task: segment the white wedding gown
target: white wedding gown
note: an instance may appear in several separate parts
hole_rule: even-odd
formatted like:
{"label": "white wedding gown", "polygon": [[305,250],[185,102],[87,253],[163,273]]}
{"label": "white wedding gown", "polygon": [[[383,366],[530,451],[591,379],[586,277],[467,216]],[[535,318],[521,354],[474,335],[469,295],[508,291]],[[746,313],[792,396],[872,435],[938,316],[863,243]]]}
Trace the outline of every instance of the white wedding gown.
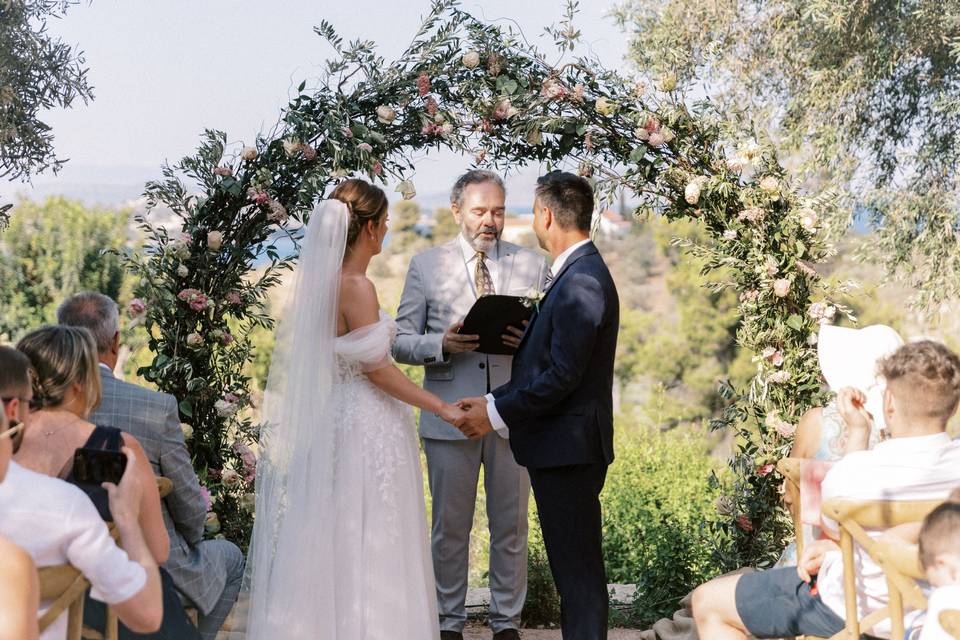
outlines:
{"label": "white wedding gown", "polygon": [[439,640],[439,626],[432,563],[429,547],[419,452],[410,408],[373,385],[365,373],[391,364],[390,351],[397,323],[381,311],[379,321],[336,338],[337,294],[346,233],[347,210],[341,203],[326,202],[315,210],[308,229],[291,303],[281,322],[263,406],[263,428],[257,474],[256,514],[245,582],[249,600],[246,640]]}

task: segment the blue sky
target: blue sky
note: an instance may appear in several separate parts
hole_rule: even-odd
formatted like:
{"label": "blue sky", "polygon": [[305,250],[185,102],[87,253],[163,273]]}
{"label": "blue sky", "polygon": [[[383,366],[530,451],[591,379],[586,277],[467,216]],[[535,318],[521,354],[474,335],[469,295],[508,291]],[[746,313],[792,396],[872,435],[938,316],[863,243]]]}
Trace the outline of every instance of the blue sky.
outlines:
{"label": "blue sky", "polygon": [[[177,160],[193,150],[204,127],[226,130],[231,141],[253,140],[255,133],[274,124],[291,91],[303,79],[317,78],[330,51],[312,29],[322,18],[332,22],[345,39],[367,38],[377,42],[379,51],[388,61],[403,51],[429,8],[428,0],[389,2],[370,0],[331,1],[175,0],[94,0],[71,8],[64,19],[50,23],[50,30],[84,51],[96,97],[92,103],[49,113],[45,120],[53,126],[59,155],[71,160],[58,175],[36,176],[34,186],[0,182],[0,197],[9,198],[16,192],[34,196],[62,192],[111,205],[138,195],[145,180],[158,176],[161,162]],[[542,27],[559,20],[564,6],[558,1],[466,0],[461,7],[488,21],[514,21],[534,44],[544,48],[552,46]],[[577,21],[585,43],[609,67],[621,67],[627,49],[626,38],[606,15],[613,2],[585,0]],[[436,152],[417,164],[418,190],[426,196],[443,193],[468,160]],[[535,167],[509,180],[509,207],[526,208]]]}

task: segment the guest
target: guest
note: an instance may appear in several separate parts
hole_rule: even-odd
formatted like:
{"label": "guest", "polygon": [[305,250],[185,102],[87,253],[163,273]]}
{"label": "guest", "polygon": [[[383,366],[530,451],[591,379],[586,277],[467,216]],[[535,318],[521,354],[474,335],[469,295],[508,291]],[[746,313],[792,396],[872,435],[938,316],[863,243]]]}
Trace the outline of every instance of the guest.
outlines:
{"label": "guest", "polygon": [[38,617],[39,595],[38,575],[31,558],[23,549],[6,539],[0,537],[0,640],[38,640]]}
{"label": "guest", "polygon": [[[74,485],[27,470],[11,460],[15,441],[6,412],[0,412],[0,498],[0,536],[24,549],[38,567],[69,564],[80,570],[92,584],[94,597],[111,605],[124,625],[141,633],[153,632],[159,628],[163,614],[161,582],[157,565],[140,529],[139,516],[141,488],[134,450],[124,447],[128,462],[126,472],[118,485],[107,484],[109,506],[124,549],[117,546],[89,497]],[[0,395],[5,399],[25,394],[29,388],[29,372],[25,357],[12,349],[0,347]],[[41,640],[63,640],[66,636],[67,614],[62,614],[41,636]],[[36,637],[37,627],[35,618],[33,630],[10,636],[19,639]],[[51,603],[41,602],[40,615],[44,613]],[[11,598],[1,598],[0,603],[8,604]],[[0,593],[3,589],[6,580],[0,580]],[[19,424],[14,429],[23,430],[25,425]],[[4,623],[0,636],[8,630]]]}
{"label": "guest", "polygon": [[[832,467],[822,484],[823,500],[836,497],[858,500],[943,500],[960,481],[960,442],[952,442],[945,429],[960,400],[960,358],[940,343],[924,341],[908,343],[880,362],[878,371],[888,384],[882,398],[883,415],[890,437],[870,450],[850,453]],[[699,637],[718,640],[746,638],[747,632],[758,638],[776,638],[806,635],[829,637],[844,630],[843,561],[836,541],[839,537],[837,523],[824,519],[824,531],[831,539],[813,542],[805,550],[798,566],[718,578],[698,587],[693,596],[693,611]],[[857,547],[858,576],[857,589],[861,617],[887,605],[887,583],[879,566]],[[885,632],[879,627],[863,630],[877,635]],[[875,538],[883,532],[870,531]]]}
{"label": "guest", "polygon": [[226,540],[203,540],[207,503],[193,467],[180,424],[178,404],[174,397],[119,380],[113,372],[117,365],[120,349],[119,317],[116,302],[101,293],[79,293],[65,300],[57,310],[59,324],[87,328],[93,335],[97,345],[100,377],[103,391],[101,403],[90,417],[97,424],[113,426],[135,437],[141,444],[155,474],[169,478],[173,484],[173,491],[161,501],[161,510],[167,533],[172,542],[170,554],[164,567],[169,573],[176,587],[199,612],[199,631],[203,640],[213,640],[233,606],[240,588],[244,566],[244,556],[237,546]]}
{"label": "guest", "polygon": [[929,598],[927,611],[920,640],[954,640],[952,636],[943,629],[939,621],[939,616],[942,611],[949,609],[960,609],[960,501],[960,490],[951,495],[951,500],[938,507],[925,518],[919,536],[919,548],[921,561],[926,573],[928,582],[934,589]]}
{"label": "guest", "polygon": [[[15,459],[24,468],[47,475],[64,479],[71,478],[74,454],[77,449],[115,437],[134,452],[136,461],[135,471],[142,487],[139,514],[141,528],[156,562],[160,564],[166,561],[170,547],[160,510],[160,501],[154,476],[140,443],[132,436],[93,424],[88,419],[93,409],[100,403],[101,387],[97,368],[96,349],[91,334],[83,328],[48,326],[30,332],[19,341],[16,349],[27,357],[34,373],[32,399],[36,410],[30,413],[22,444]],[[110,520],[106,494],[100,487],[94,487],[88,493],[104,519]],[[21,389],[16,392],[21,398],[31,392]]]}

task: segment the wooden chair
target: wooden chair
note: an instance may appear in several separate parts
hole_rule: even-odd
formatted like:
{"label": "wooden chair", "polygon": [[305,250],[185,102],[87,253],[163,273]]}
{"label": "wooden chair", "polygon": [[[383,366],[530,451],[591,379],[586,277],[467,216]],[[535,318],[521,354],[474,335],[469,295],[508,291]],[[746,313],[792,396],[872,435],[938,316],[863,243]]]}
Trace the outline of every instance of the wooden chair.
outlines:
{"label": "wooden chair", "polygon": [[89,583],[79,571],[70,565],[43,567],[38,570],[39,578],[40,596],[41,600],[53,599],[53,603],[39,619],[39,627],[41,634],[62,614],[67,610],[67,631],[66,640],[80,640],[83,616],[84,596]]}
{"label": "wooden chair", "polygon": [[960,640],[960,610],[945,610],[940,613],[939,621],[944,630],[956,639]]}
{"label": "wooden chair", "polygon": [[[904,602],[915,608],[926,608],[926,599],[913,579],[923,575],[916,552],[907,545],[886,545],[871,538],[865,529],[886,529],[902,524],[920,521],[943,501],[858,501],[833,498],[822,505],[822,515],[837,522],[840,529],[840,547],[843,554],[843,562],[846,628],[830,640],[859,640],[862,628],[870,630],[878,623],[890,617],[893,638],[904,638],[903,609]],[[890,586],[890,601],[888,606],[872,613],[860,621],[858,614],[855,563],[855,543],[871,556],[884,571]]]}
{"label": "wooden chair", "polygon": [[789,510],[794,526],[796,550],[798,560],[802,555],[804,548],[803,525],[801,518],[800,488],[801,480],[801,458],[792,458],[788,457],[780,460],[777,464],[777,470],[785,479],[785,490],[791,492],[793,497]]}

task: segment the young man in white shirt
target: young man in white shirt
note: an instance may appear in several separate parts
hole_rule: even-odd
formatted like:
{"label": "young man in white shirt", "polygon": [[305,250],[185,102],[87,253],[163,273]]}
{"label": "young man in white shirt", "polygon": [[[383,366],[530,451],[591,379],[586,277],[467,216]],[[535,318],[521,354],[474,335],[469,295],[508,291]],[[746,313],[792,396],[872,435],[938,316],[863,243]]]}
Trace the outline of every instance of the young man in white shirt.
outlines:
{"label": "young man in white shirt", "polygon": [[960,609],[960,490],[950,497],[956,501],[944,503],[925,518],[919,537],[920,557],[926,573],[928,581],[934,590],[930,595],[920,640],[954,640],[952,636],[941,626],[939,619],[940,613],[949,609]]}
{"label": "young man in white shirt", "polygon": [[[829,471],[822,485],[823,500],[836,497],[858,500],[944,500],[960,482],[960,442],[952,441],[944,431],[960,400],[960,358],[941,344],[930,341],[908,343],[878,364],[878,373],[887,380],[883,408],[890,438],[869,450],[848,454]],[[837,523],[824,519],[824,532],[833,539],[817,541],[806,548],[797,566],[719,578],[699,587],[693,594],[693,613],[699,636],[711,640],[744,639],[748,633],[757,638],[775,638],[808,635],[830,637],[844,629],[843,563],[838,544],[839,533]],[[887,585],[881,570],[858,546],[857,596],[860,618],[886,605],[888,597]],[[889,632],[879,627],[862,631],[881,636]]]}
{"label": "young man in white shirt", "polygon": [[[0,393],[5,409],[0,414],[0,434],[11,434],[0,438],[0,535],[27,551],[37,567],[71,564],[91,582],[93,597],[111,605],[124,625],[138,633],[151,633],[159,629],[163,613],[161,583],[157,566],[145,541],[138,522],[141,488],[134,471],[133,454],[128,448],[122,449],[128,458],[127,471],[117,486],[106,482],[110,507],[123,547],[118,547],[91,501],[80,489],[61,480],[29,471],[11,460],[17,440],[11,429],[21,430],[26,426],[15,418],[13,428],[7,412],[22,416],[17,405],[28,406],[31,394],[26,357],[10,347],[0,347]],[[62,640],[67,635],[65,612],[41,636],[41,640]],[[41,602],[41,616],[51,602]]]}

